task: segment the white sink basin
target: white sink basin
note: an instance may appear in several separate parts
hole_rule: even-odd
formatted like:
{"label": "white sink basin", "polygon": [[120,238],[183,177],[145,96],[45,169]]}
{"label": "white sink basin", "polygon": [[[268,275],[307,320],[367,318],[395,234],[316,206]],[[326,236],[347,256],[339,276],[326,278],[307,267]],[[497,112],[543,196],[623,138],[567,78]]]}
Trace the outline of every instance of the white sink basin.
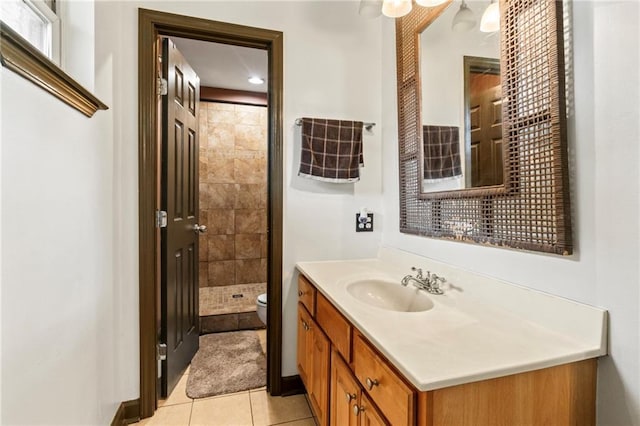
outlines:
{"label": "white sink basin", "polygon": [[431,299],[422,291],[414,287],[403,287],[398,283],[377,279],[368,279],[355,281],[347,285],[347,291],[350,295],[358,300],[374,307],[386,310],[402,312],[420,312],[430,310],[434,305]]}

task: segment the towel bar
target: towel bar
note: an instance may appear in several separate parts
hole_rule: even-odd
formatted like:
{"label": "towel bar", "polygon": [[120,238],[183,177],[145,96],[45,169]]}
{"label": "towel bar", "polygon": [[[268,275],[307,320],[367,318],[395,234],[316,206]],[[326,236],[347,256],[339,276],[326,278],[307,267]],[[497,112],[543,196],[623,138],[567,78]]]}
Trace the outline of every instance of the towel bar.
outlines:
{"label": "towel bar", "polygon": [[[376,123],[368,122],[364,122],[363,125],[364,128],[369,131],[373,128],[372,127],[376,125]],[[300,126],[302,125],[302,120],[301,118],[297,118],[295,121],[295,125]]]}

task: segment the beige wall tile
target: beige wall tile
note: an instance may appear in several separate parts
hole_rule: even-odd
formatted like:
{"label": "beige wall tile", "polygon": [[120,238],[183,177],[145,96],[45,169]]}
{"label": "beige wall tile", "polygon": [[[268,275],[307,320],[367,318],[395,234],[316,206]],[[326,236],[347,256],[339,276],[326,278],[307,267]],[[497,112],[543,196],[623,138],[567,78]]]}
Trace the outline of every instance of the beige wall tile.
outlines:
{"label": "beige wall tile", "polygon": [[200,156],[199,154],[199,168],[198,172],[199,176],[198,182],[206,182],[208,175],[208,158],[206,155],[202,155],[202,152]]}
{"label": "beige wall tile", "polygon": [[235,261],[236,271],[236,284],[259,283],[266,281],[266,263],[263,265],[262,259],[244,259]]}
{"label": "beige wall tile", "polygon": [[230,153],[220,154],[215,152],[208,156],[207,175],[201,175],[200,181],[202,182],[204,177],[207,183],[235,183],[235,160],[231,151]]}
{"label": "beige wall tile", "polygon": [[235,261],[231,260],[227,261],[208,261],[208,287],[219,286],[226,286],[236,284],[235,275]]}
{"label": "beige wall tile", "polygon": [[260,243],[261,249],[261,258],[267,258],[268,254],[268,236],[265,232],[264,234],[261,234],[261,245]]}
{"label": "beige wall tile", "polygon": [[236,123],[257,125],[261,124],[261,118],[260,109],[266,109],[266,107],[262,107],[243,105],[236,105],[235,120]]}
{"label": "beige wall tile", "polygon": [[266,209],[239,209],[235,211],[235,229],[237,234],[241,234],[266,233]]}
{"label": "beige wall tile", "polygon": [[235,234],[235,259],[255,259],[261,257],[261,238],[262,234]]}
{"label": "beige wall tile", "polygon": [[235,259],[235,254],[234,245],[235,247],[234,235],[210,235],[208,242],[208,253],[209,255],[208,260],[212,261],[221,260],[231,260]]}
{"label": "beige wall tile", "polygon": [[259,157],[252,157],[244,156],[241,158],[234,158],[234,166],[235,182],[241,184],[263,184],[267,182],[266,167],[267,163],[266,156],[261,158]]}
{"label": "beige wall tile", "polygon": [[209,126],[224,123],[233,123],[236,121],[236,117],[234,105],[229,104],[217,103],[211,103],[208,107],[207,114],[207,118]]}
{"label": "beige wall tile", "polygon": [[250,396],[248,393],[239,394],[210,399],[198,400],[194,401],[191,417],[191,426],[209,426],[213,425],[222,426],[252,426],[252,418]]}
{"label": "beige wall tile", "polygon": [[266,208],[267,192],[266,184],[235,184],[236,192],[235,209],[247,209]]}
{"label": "beige wall tile", "polygon": [[198,198],[199,196],[199,208],[201,212],[210,209],[211,196],[208,184],[207,185],[206,180],[200,179],[198,191],[199,191]]}
{"label": "beige wall tile", "polygon": [[304,419],[311,417],[311,412],[304,395],[297,395],[286,397],[274,397],[270,396],[263,390],[258,392],[250,392],[251,403],[254,425],[257,426],[263,426]]}
{"label": "beige wall tile", "polygon": [[235,230],[235,211],[231,209],[212,209],[207,212],[207,221],[205,224],[208,228],[209,235],[233,234]]}
{"label": "beige wall tile", "polygon": [[235,132],[233,123],[215,123],[209,122],[207,135],[205,140],[204,134],[201,138],[201,145],[203,145],[206,139],[206,145],[210,152],[219,151],[230,151],[234,150],[235,142]]}
{"label": "beige wall tile", "polygon": [[263,131],[262,127],[258,125],[253,125],[237,124],[235,127],[235,150],[262,151],[266,151],[267,147],[267,142],[266,135]]}
{"label": "beige wall tile", "polygon": [[209,286],[208,285],[208,262],[199,262],[199,286],[200,288]]}
{"label": "beige wall tile", "polygon": [[236,190],[234,184],[209,184],[208,187],[210,196],[209,207],[212,209],[233,209],[235,206]]}
{"label": "beige wall tile", "polygon": [[[207,233],[199,235],[198,242],[199,258],[199,262],[206,262],[209,258],[209,252],[208,248],[209,244],[209,235]],[[198,222],[202,224],[205,222],[202,220]],[[201,215],[200,218],[207,218]]]}

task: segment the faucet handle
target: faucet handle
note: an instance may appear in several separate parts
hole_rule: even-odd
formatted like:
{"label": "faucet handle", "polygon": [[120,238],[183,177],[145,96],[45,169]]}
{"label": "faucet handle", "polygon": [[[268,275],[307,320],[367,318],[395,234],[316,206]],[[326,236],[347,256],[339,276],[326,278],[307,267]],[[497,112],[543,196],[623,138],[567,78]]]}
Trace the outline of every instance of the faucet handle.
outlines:
{"label": "faucet handle", "polygon": [[430,277],[431,279],[431,287],[435,294],[443,294],[443,292],[441,288],[440,289],[440,284],[446,283],[446,279],[437,275],[433,272]]}
{"label": "faucet handle", "polygon": [[416,278],[421,279],[423,279],[423,272],[421,268],[411,267],[412,272],[413,271],[417,271],[417,273]]}

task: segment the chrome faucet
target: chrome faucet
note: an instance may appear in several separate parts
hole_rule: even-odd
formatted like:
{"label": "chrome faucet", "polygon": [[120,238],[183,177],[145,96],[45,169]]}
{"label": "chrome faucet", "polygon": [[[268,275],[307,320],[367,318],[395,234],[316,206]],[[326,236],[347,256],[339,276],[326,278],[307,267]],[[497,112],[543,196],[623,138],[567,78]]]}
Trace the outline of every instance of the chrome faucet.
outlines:
{"label": "chrome faucet", "polygon": [[432,294],[443,294],[443,291],[439,285],[447,281],[444,278],[428,271],[424,274],[421,268],[412,267],[411,271],[418,271],[415,277],[410,274],[405,276],[401,281],[401,286],[407,286],[411,282],[417,289],[424,290]]}

